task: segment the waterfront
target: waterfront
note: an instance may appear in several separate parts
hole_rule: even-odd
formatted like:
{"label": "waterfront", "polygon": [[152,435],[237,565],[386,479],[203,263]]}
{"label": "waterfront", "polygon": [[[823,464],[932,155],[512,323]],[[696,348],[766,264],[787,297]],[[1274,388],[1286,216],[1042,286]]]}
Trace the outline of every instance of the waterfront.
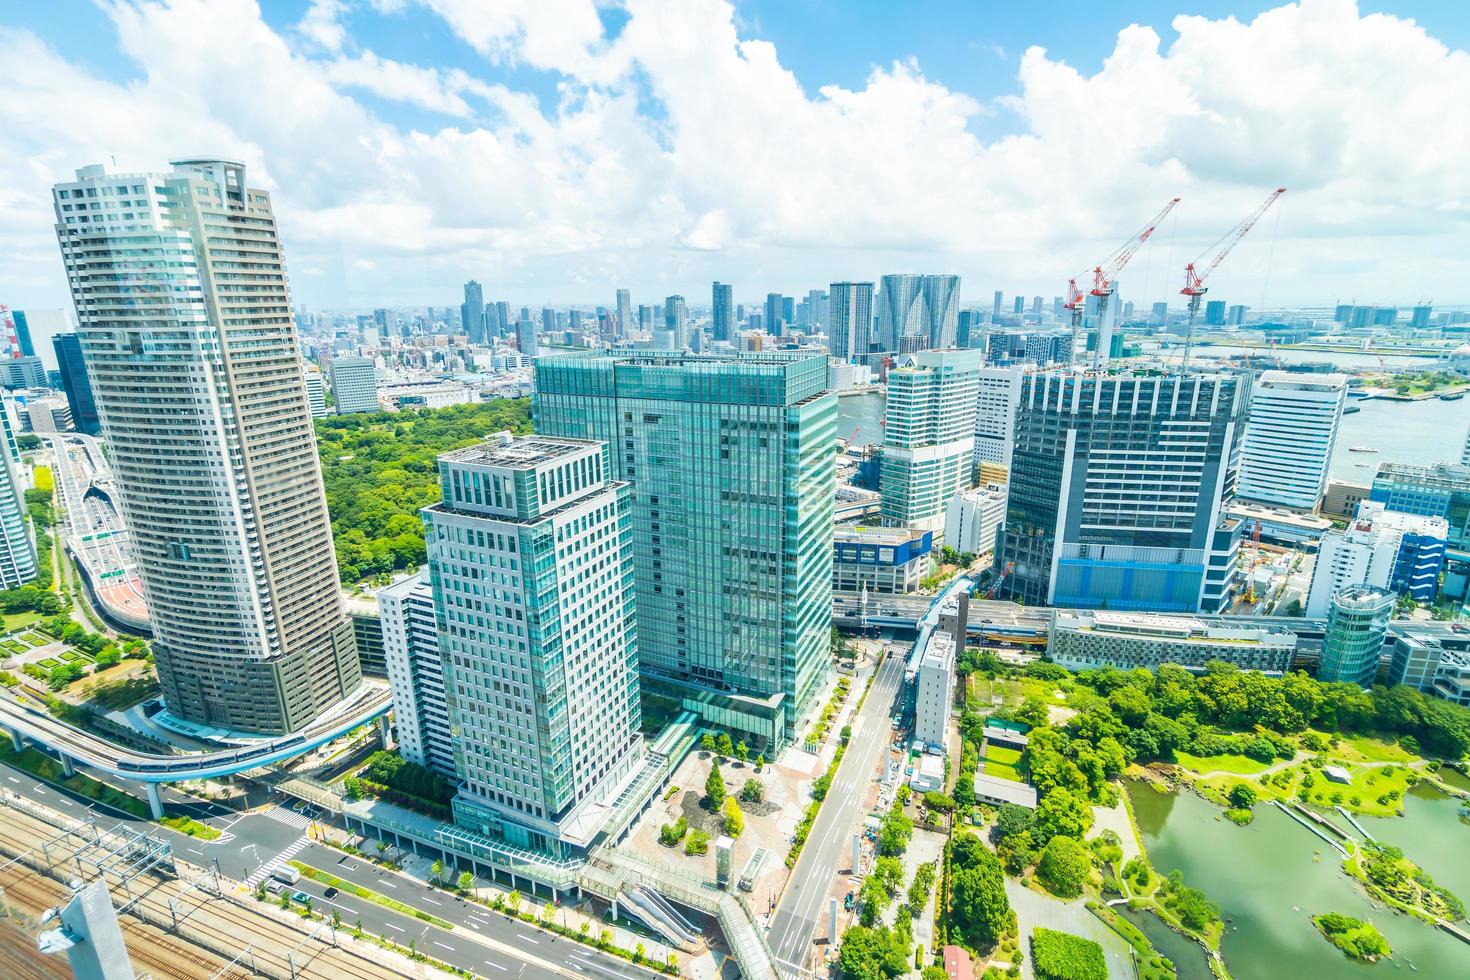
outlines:
{"label": "waterfront", "polygon": [[[1358,483],[1370,483],[1379,462],[1399,462],[1425,465],[1436,461],[1458,461],[1470,423],[1470,397],[1452,402],[1435,399],[1408,401],[1376,399],[1349,399],[1348,405],[1361,410],[1343,416],[1331,467],[1332,478]],[[841,397],[839,401],[838,436],[861,444],[876,444],[882,441],[883,394],[877,393]],[[1369,446],[1380,450],[1374,454],[1349,452],[1351,446]]]}
{"label": "waterfront", "polygon": [[[1271,980],[1282,977],[1361,980],[1376,971],[1412,968],[1428,978],[1470,975],[1470,946],[1424,923],[1373,905],[1359,884],[1344,873],[1336,853],[1274,806],[1257,805],[1254,823],[1242,828],[1223,818],[1221,810],[1187,791],[1165,794],[1132,780],[1127,787],[1143,842],[1155,868],[1164,875],[1175,869],[1221,907],[1228,924],[1221,950],[1235,980]],[[1425,870],[1452,890],[1469,876],[1460,857],[1470,830],[1458,822],[1456,801],[1427,787],[1413,791],[1404,817],[1363,821],[1370,831],[1404,847],[1408,856],[1424,863]],[[1376,966],[1349,960],[1320,937],[1308,916],[1332,911],[1374,922],[1395,951],[1392,959]],[[1181,980],[1209,977],[1202,959],[1179,957]]]}

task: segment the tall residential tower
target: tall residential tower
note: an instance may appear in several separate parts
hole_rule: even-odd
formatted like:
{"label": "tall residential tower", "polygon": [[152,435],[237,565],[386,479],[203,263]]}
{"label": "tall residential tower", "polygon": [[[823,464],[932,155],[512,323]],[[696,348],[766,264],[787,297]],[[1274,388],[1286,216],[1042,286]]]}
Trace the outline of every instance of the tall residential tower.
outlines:
{"label": "tall residential tower", "polygon": [[87,166],[53,191],[56,229],[77,312],[82,348],[154,626],[158,672],[169,711],[200,724],[265,733],[286,733],[302,728],[357,688],[362,680],[351,625],[344,611],[282,254],[268,192],[248,187],[243,164],[213,159],[176,160],[172,173],[109,174],[102,165]]}

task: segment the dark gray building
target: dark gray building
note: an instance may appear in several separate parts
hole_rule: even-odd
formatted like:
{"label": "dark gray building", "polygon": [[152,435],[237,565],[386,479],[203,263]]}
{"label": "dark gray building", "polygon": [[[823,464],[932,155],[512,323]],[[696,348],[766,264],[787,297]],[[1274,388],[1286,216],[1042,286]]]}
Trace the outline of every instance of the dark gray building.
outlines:
{"label": "dark gray building", "polygon": [[1234,495],[1249,388],[1233,375],[1086,374],[1057,371],[1024,376],[1015,431],[1007,512],[998,560],[1002,568],[1014,562],[1004,586],[1008,594],[1032,605],[1170,612],[1218,612],[1227,605],[1234,583],[1241,524],[1225,515],[1224,506]]}

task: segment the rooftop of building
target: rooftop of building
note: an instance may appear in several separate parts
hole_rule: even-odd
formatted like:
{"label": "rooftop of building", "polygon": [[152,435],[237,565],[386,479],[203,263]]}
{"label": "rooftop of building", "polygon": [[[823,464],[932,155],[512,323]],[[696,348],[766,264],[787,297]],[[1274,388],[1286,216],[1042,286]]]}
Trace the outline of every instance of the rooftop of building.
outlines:
{"label": "rooftop of building", "polygon": [[897,527],[881,527],[850,525],[833,525],[834,539],[836,543],[855,543],[896,546],[913,541],[921,540],[933,532],[909,528]]}
{"label": "rooftop of building", "polygon": [[927,668],[947,671],[952,669],[956,652],[954,639],[947,631],[937,630],[932,632],[919,665],[920,670]]}
{"label": "rooftop of building", "polygon": [[1332,603],[1346,609],[1370,610],[1393,605],[1397,600],[1396,594],[1388,590],[1363,584],[1351,586],[1342,589],[1333,596]]}
{"label": "rooftop of building", "polygon": [[1307,374],[1277,370],[1268,370],[1261,373],[1258,380],[1259,384],[1269,384],[1276,387],[1287,387],[1305,390],[1327,391],[1346,387],[1350,379],[1347,374]]}
{"label": "rooftop of building", "polygon": [[1274,625],[1247,625],[1235,623],[1227,624],[1217,618],[1140,612],[1118,612],[1056,609],[1053,613],[1053,629],[1069,629],[1081,632],[1094,632],[1114,634],[1134,634],[1167,638],[1179,642],[1257,644],[1273,641],[1278,642],[1295,641],[1295,635],[1288,630]]}
{"label": "rooftop of building", "polygon": [[482,443],[440,454],[440,461],[466,463],[515,469],[530,468],[562,458],[582,455],[590,449],[601,449],[598,441],[536,435],[514,436],[508,432],[501,432]]}
{"label": "rooftop of building", "polygon": [[1274,507],[1237,498],[1228,508],[1228,513],[1235,517],[1252,521],[1257,520],[1317,532],[1324,532],[1331,529],[1332,521],[1307,512]]}

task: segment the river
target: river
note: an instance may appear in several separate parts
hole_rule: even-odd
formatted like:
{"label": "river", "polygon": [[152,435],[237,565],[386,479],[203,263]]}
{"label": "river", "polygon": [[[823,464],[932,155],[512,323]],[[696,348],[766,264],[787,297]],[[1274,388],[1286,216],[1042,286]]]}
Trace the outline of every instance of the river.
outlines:
{"label": "river", "polygon": [[[1143,783],[1129,782],[1128,790],[1143,841],[1155,868],[1165,875],[1175,869],[1222,907],[1228,926],[1221,945],[1229,970],[1237,980],[1276,980],[1284,977],[1317,980],[1362,980],[1372,974],[1413,969],[1428,978],[1470,977],[1470,946],[1426,924],[1373,905],[1359,885],[1342,871],[1338,853],[1272,805],[1257,805],[1254,823],[1241,828],[1222,818],[1221,810],[1187,791],[1162,795]],[[1463,896],[1470,877],[1464,856],[1470,832],[1457,818],[1458,802],[1428,787],[1415,787],[1402,818],[1362,819],[1367,830],[1401,847],[1448,888]],[[1309,915],[1336,912],[1372,921],[1388,939],[1394,958],[1377,966],[1351,961],[1324,940],[1309,920]],[[1210,977],[1202,956],[1184,956],[1178,946],[1173,949],[1182,980]]]}

